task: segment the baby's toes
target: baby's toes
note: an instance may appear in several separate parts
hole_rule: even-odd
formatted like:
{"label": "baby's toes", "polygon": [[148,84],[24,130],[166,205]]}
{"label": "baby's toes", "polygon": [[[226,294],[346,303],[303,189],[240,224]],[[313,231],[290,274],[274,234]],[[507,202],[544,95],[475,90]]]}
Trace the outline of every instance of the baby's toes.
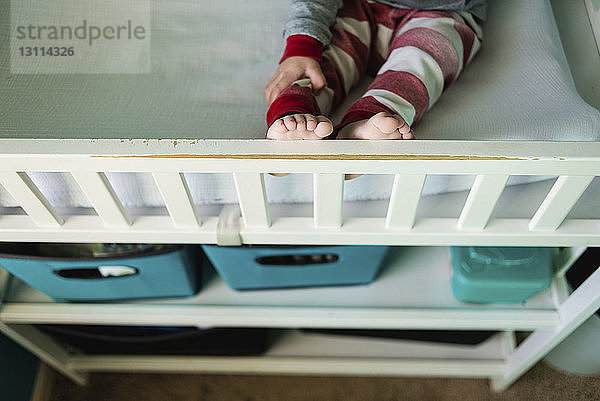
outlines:
{"label": "baby's toes", "polygon": [[[394,117],[398,122],[399,125],[397,129],[403,136],[408,134],[412,135],[412,132],[410,126],[406,123],[402,117],[398,115],[394,115]],[[406,139],[413,139],[411,138],[403,138]]]}
{"label": "baby's toes", "polygon": [[288,133],[288,130],[283,120],[284,119],[278,119],[269,127],[266,136],[269,139],[285,139],[285,134]]}
{"label": "baby's toes", "polygon": [[410,130],[406,133],[401,132],[401,139],[410,140],[410,139],[414,139],[415,137],[412,131],[409,129]]}
{"label": "baby's toes", "polygon": [[323,138],[329,135],[333,132],[333,125],[331,121],[327,118],[323,116],[319,116],[318,118],[317,116],[317,125],[315,129],[314,130],[315,135],[320,138]]}
{"label": "baby's toes", "polygon": [[305,133],[307,129],[307,122],[305,116],[301,114],[292,115],[296,122],[296,126],[295,130],[299,133]]}
{"label": "baby's toes", "polygon": [[373,137],[369,139],[380,139],[395,140],[399,140],[403,139],[403,134],[400,133],[398,129],[388,133],[380,133],[377,135],[373,135]]}
{"label": "baby's toes", "polygon": [[309,131],[313,131],[317,128],[318,122],[316,118],[314,116],[310,115],[305,115],[306,123],[306,129]]}
{"label": "baby's toes", "polygon": [[292,131],[296,130],[297,127],[297,123],[295,118],[293,117],[295,116],[286,116],[281,119],[283,122],[285,126],[288,131]]}
{"label": "baby's toes", "polygon": [[381,112],[371,117],[370,122],[372,124],[382,133],[387,134],[392,134],[400,128],[400,122],[396,119],[394,115],[386,112]]}

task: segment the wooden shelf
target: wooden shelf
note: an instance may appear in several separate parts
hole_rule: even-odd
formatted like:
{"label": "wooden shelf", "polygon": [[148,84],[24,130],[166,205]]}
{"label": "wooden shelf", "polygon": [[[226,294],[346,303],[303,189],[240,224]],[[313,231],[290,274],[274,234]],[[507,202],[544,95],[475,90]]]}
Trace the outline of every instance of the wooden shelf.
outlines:
{"label": "wooden shelf", "polygon": [[512,333],[502,332],[494,335],[487,340],[474,346],[401,340],[373,339],[301,332],[296,330],[286,330],[263,356],[249,357],[158,356],[110,355],[93,356],[87,355],[76,355],[71,358],[70,365],[73,369],[84,371],[98,371],[191,372],[228,373],[291,374],[389,375],[487,377],[502,375],[504,358],[514,345]]}
{"label": "wooden shelf", "polygon": [[390,251],[376,280],[369,285],[357,286],[249,291],[232,291],[205,263],[202,289],[196,296],[191,298],[111,303],[57,303],[18,280],[14,280],[0,314],[0,320],[9,323],[125,324],[144,325],[231,326],[285,327],[403,328],[427,329],[440,328],[526,330],[541,327],[552,328],[560,322],[555,305],[557,282],[550,288],[519,305],[481,305],[461,303],[453,297],[450,284],[451,272],[449,247],[394,247]]}

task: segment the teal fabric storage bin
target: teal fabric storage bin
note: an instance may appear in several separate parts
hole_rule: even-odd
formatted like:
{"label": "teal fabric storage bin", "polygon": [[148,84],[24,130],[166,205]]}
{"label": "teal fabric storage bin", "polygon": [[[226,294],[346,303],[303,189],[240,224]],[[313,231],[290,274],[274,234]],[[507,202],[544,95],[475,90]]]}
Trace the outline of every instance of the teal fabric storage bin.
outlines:
{"label": "teal fabric storage bin", "polygon": [[59,301],[103,301],[190,296],[197,293],[201,260],[198,246],[165,246],[158,250],[107,257],[84,257],[36,256],[34,251],[36,244],[30,244],[32,249],[28,251],[27,244],[22,244],[12,252],[9,244],[4,244],[0,250],[6,253],[0,253],[0,266],[32,287]]}
{"label": "teal fabric storage bin", "polygon": [[368,284],[374,280],[388,248],[387,246],[261,246],[221,247],[213,245],[202,245],[203,250],[221,277],[229,287],[236,290],[267,289],[319,286],[334,286]]}
{"label": "teal fabric storage bin", "polygon": [[451,247],[451,257],[453,269],[452,284],[452,290],[454,295],[459,301],[471,303],[521,303],[537,293],[545,290],[551,284],[553,275],[552,264],[552,248],[532,247],[478,247],[467,246],[463,247]]}

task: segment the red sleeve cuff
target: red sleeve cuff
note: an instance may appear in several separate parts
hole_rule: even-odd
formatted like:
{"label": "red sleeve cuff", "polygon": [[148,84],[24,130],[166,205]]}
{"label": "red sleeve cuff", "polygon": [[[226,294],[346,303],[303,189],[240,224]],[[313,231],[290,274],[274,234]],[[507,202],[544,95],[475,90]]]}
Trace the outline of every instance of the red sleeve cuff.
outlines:
{"label": "red sleeve cuff", "polygon": [[306,35],[294,35],[289,37],[288,37],[285,50],[283,56],[280,61],[280,63],[290,57],[300,56],[313,58],[318,61],[321,61],[322,49],[323,45],[318,40]]}

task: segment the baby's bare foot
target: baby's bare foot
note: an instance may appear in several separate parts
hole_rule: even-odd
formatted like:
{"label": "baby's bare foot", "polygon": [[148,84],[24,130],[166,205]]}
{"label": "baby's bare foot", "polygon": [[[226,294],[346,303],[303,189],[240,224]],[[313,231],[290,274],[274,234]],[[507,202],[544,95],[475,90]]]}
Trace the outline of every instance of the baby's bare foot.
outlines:
{"label": "baby's bare foot", "polygon": [[409,126],[401,116],[384,112],[380,112],[369,119],[359,121],[349,124],[340,130],[336,139],[390,139],[394,140],[409,139],[414,139],[414,136]]}
{"label": "baby's bare foot", "polygon": [[[307,139],[320,140],[327,136],[333,132],[333,124],[327,117],[321,116],[314,116],[310,114],[295,114],[280,118],[273,123],[269,128],[266,135],[266,139],[283,140],[309,140]],[[269,173],[275,176],[284,176],[289,175],[286,173]]]}
{"label": "baby's bare foot", "polygon": [[322,139],[332,133],[333,129],[333,124],[327,117],[321,116],[314,116],[310,114],[295,114],[280,118],[273,123],[269,128],[266,135],[266,139],[283,140],[296,140],[298,139],[307,140],[311,139],[316,140]]}
{"label": "baby's bare foot", "polygon": [[[411,139],[415,138],[409,126],[402,117],[385,112],[381,112],[368,119],[359,121],[349,124],[341,129],[337,135],[337,139],[388,139],[392,140]],[[344,179],[349,180],[362,176],[361,174],[346,174]]]}

